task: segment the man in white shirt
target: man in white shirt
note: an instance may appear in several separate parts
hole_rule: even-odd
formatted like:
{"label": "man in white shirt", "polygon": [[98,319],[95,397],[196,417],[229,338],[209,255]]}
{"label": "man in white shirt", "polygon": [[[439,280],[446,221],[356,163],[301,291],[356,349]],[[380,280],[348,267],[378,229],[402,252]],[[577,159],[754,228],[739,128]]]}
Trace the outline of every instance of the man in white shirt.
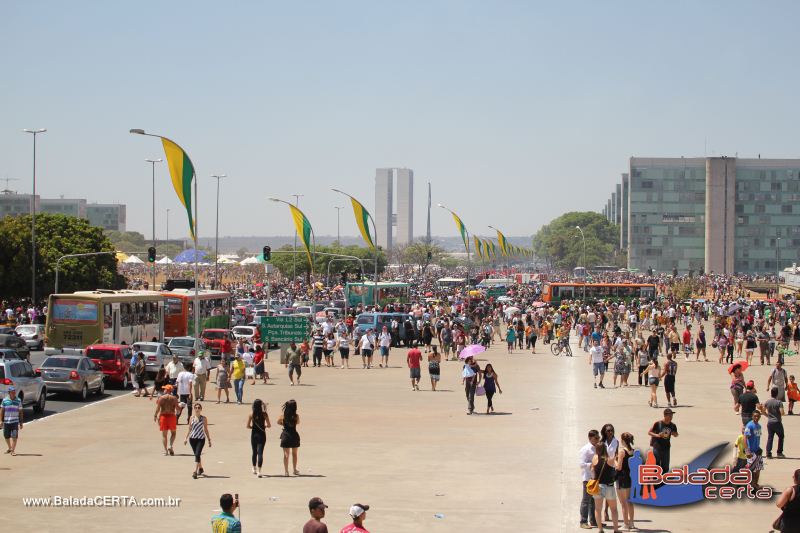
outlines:
{"label": "man in white shirt", "polygon": [[593,458],[595,454],[595,447],[600,441],[599,431],[595,430],[591,430],[588,434],[588,438],[589,442],[582,447],[579,452],[579,462],[582,472],[582,497],[580,507],[580,529],[590,529],[597,526],[595,519],[595,507],[594,498],[586,492],[586,483],[593,478],[591,470]]}
{"label": "man in white shirt", "polygon": [[189,369],[188,363],[178,375],[176,379],[176,383],[179,405],[176,417],[179,421],[182,410],[186,407],[188,407],[187,425],[191,419],[193,402],[192,393],[192,385],[194,382],[194,374]]}
{"label": "man in white shirt", "polygon": [[328,317],[322,326],[323,331],[323,335],[327,337],[328,334],[333,332],[334,328],[334,326],[331,318],[329,317]]}
{"label": "man in white shirt", "polygon": [[374,334],[372,329],[369,329],[366,334],[361,337],[360,344],[360,350],[362,358],[362,368],[371,368],[375,338]]}
{"label": "man in white shirt", "polygon": [[387,326],[383,326],[382,331],[379,336],[379,342],[381,358],[381,362],[378,367],[384,368],[388,368],[388,360],[390,348],[392,340],[390,332],[388,330]]}
{"label": "man in white shirt", "polygon": [[176,386],[176,381],[178,376],[184,369],[183,365],[176,354],[173,354],[172,359],[166,366],[167,375],[168,379],[168,383],[174,387]]}
{"label": "man in white shirt", "polygon": [[[593,340],[593,347],[589,350],[590,360],[593,368],[594,384],[594,388],[600,387],[601,388],[605,388],[603,384],[603,380],[605,372],[605,362],[604,351],[598,340]],[[599,384],[595,381],[599,374]]]}
{"label": "man in white shirt", "polygon": [[194,382],[194,397],[200,401],[204,400],[204,396],[207,383],[207,379],[210,368],[210,363],[205,356],[205,354],[201,351],[197,356],[193,362]]}

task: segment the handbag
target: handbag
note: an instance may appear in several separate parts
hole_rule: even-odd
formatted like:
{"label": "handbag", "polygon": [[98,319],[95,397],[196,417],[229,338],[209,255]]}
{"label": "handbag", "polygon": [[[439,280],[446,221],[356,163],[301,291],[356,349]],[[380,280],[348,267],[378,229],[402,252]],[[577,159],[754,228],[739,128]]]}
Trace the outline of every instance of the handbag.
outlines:
{"label": "handbag", "polygon": [[600,475],[599,473],[598,479],[593,479],[588,481],[586,487],[586,491],[588,495],[595,496],[600,493],[599,478],[602,477],[602,474],[606,465],[605,461],[604,464],[601,468]]}
{"label": "handbag", "polygon": [[474,393],[478,396],[484,396],[486,393],[484,386],[480,385],[476,388],[476,393]]}

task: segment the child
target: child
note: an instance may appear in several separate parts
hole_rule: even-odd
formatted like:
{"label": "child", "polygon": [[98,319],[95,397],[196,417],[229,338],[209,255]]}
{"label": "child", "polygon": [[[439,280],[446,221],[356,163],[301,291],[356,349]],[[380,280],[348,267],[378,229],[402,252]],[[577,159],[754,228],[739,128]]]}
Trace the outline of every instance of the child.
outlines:
{"label": "child", "polygon": [[788,415],[793,415],[793,409],[794,403],[800,399],[800,391],[796,382],[795,381],[795,376],[790,374],[789,379],[789,383],[787,389],[787,394],[789,402],[788,411]]}

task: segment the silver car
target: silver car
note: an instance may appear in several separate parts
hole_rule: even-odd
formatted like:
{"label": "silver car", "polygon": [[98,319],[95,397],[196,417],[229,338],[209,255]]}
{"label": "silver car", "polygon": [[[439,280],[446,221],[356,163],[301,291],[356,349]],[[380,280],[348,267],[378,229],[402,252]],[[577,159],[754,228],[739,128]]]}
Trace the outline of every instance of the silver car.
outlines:
{"label": "silver car", "polygon": [[99,366],[86,356],[78,355],[54,355],[46,358],[37,371],[41,376],[49,392],[66,392],[79,395],[82,401],[86,401],[91,390],[102,396],[105,389],[104,374]]}
{"label": "silver car", "polygon": [[205,352],[207,348],[205,344],[201,339],[197,339],[193,337],[174,337],[169,342],[168,347],[174,355],[178,356],[181,363],[185,364],[187,363],[192,364],[198,352]]}
{"label": "silver car", "polygon": [[23,406],[32,405],[34,412],[39,413],[44,412],[46,401],[47,389],[41,377],[37,376],[30,364],[26,361],[22,360],[8,359],[0,359],[0,397],[6,397],[8,386],[14,386],[17,393],[17,397],[22,401]]}
{"label": "silver car", "polygon": [[20,325],[15,328],[16,333],[23,339],[31,350],[37,350],[42,351],[44,348],[45,326],[41,324],[26,324],[24,325]]}
{"label": "silver car", "polygon": [[135,353],[144,352],[146,367],[146,372],[152,374],[156,374],[162,365],[167,364],[172,358],[172,352],[166,344],[158,342],[139,342],[132,345],[131,348]]}

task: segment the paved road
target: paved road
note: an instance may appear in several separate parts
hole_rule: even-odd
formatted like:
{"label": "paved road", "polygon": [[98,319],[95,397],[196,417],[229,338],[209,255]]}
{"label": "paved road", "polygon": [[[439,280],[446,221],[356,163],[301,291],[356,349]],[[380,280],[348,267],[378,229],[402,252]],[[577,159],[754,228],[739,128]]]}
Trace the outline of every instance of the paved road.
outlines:
{"label": "paved road", "polygon": [[[34,420],[47,417],[57,413],[61,413],[82,407],[88,404],[104,400],[125,394],[129,394],[131,390],[125,391],[115,386],[107,386],[106,391],[103,395],[91,394],[86,402],[81,401],[78,397],[62,393],[48,393],[46,406],[44,412],[38,414],[34,413],[32,408],[27,408],[24,413],[27,420]],[[38,368],[44,360],[45,356],[43,351],[32,351],[30,359],[32,365],[34,369]]]}

